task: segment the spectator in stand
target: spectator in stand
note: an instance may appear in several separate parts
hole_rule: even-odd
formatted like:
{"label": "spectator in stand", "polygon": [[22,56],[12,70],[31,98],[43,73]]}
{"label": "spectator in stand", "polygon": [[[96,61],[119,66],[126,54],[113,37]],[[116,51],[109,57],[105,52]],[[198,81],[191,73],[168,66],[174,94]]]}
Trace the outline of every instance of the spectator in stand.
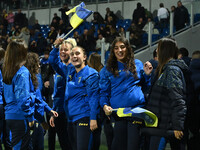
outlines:
{"label": "spectator in stand", "polygon": [[47,40],[43,37],[42,33],[39,33],[38,36],[38,38],[36,46],[37,54],[40,56],[44,54],[44,50],[46,49],[47,45]]}
{"label": "spectator in stand", "polygon": [[70,10],[68,7],[68,5],[69,4],[65,3],[62,8],[59,9],[59,10],[61,13],[61,18],[63,21],[66,27],[70,26],[69,25],[69,17],[70,16],[66,15],[66,12]]}
{"label": "spectator in stand", "polygon": [[76,41],[77,45],[81,45],[79,44],[80,42],[80,36],[78,32],[79,31],[75,31],[73,35],[73,37]]}
{"label": "spectator in stand", "polygon": [[116,24],[117,20],[117,18],[115,14],[114,15],[113,10],[112,12],[108,6],[106,9],[105,22],[107,22],[109,16],[113,17],[112,18],[113,23]]}
{"label": "spectator in stand", "polygon": [[157,54],[157,50],[156,48],[153,52],[153,59],[149,60],[149,61],[152,65],[154,70],[155,69],[156,69],[158,65],[158,58]]}
{"label": "spectator in stand", "polygon": [[6,19],[7,19],[8,23],[8,28],[6,28],[10,31],[12,27],[14,24],[14,18],[15,16],[11,10],[10,10]]}
{"label": "spectator in stand", "polygon": [[145,20],[144,22],[143,18],[139,18],[137,25],[138,28],[142,30],[145,25]]}
{"label": "spectator in stand", "polygon": [[164,9],[164,4],[162,3],[160,3],[160,8],[158,10],[157,16],[159,21],[159,25],[161,29],[161,33],[163,30],[163,28],[167,28],[168,23],[168,19],[169,15],[168,11],[165,7]]}
{"label": "spectator in stand", "polygon": [[54,18],[51,23],[50,26],[53,27],[54,27],[55,31],[58,31],[59,22],[56,22],[58,21]]}
{"label": "spectator in stand", "polygon": [[98,34],[102,34],[104,38],[106,35],[106,31],[104,26],[100,26],[98,30],[97,29]]}
{"label": "spectator in stand", "polygon": [[134,11],[132,17],[132,22],[136,24],[138,24],[139,18],[142,18],[145,22],[146,18],[145,11],[144,7],[142,7],[141,3],[137,3],[137,7]]}
{"label": "spectator in stand", "polygon": [[22,28],[25,20],[24,14],[21,12],[21,9],[18,9],[18,13],[15,15],[14,22],[15,25],[19,25],[20,28]]}
{"label": "spectator in stand", "polygon": [[66,24],[65,25],[62,19],[59,21],[58,31],[58,35],[61,36],[62,34],[66,34],[67,31]]}
{"label": "spectator in stand", "polygon": [[14,9],[19,9],[20,7],[20,3],[21,5],[20,0],[12,0],[13,4],[12,5]]}
{"label": "spectator in stand", "polygon": [[105,39],[106,37],[106,43],[112,44],[112,43],[117,36],[119,36],[116,30],[116,27],[115,27],[109,26],[111,27],[104,29],[106,30],[106,34]]}
{"label": "spectator in stand", "polygon": [[34,28],[35,32],[41,32],[41,27],[38,21],[39,20],[35,20],[35,24],[33,26],[33,30]]}
{"label": "spectator in stand", "polygon": [[2,12],[3,22],[4,27],[7,29],[8,24],[7,17],[8,15],[6,10],[5,8]]}
{"label": "spectator in stand", "polygon": [[3,47],[1,48],[6,49],[7,45],[8,36],[7,33],[6,28],[5,30],[4,25],[1,24],[0,27],[0,47]]}
{"label": "spectator in stand", "polygon": [[141,46],[142,46],[142,39],[143,31],[134,24],[136,23],[132,23],[129,29],[127,30],[130,31],[130,38],[129,38],[131,46],[132,45],[134,45],[135,48],[137,48]]}
{"label": "spectator in stand", "polygon": [[152,22],[152,19],[150,17],[147,19],[147,23],[145,25],[142,30],[146,32],[148,35],[149,31],[149,22],[153,23],[152,24],[151,26],[152,34],[159,34],[159,33],[158,29],[154,28],[154,22]]}
{"label": "spectator in stand", "polygon": [[95,50],[95,46],[96,42],[94,42],[95,40],[94,41],[94,36],[93,35],[89,35],[88,32],[88,31],[86,28],[83,33],[80,37],[80,44],[79,42],[80,46],[82,46],[86,51],[88,57],[89,55],[89,51]]}
{"label": "spectator in stand", "polygon": [[181,59],[185,61],[184,62],[187,64],[188,68],[190,66],[191,58],[189,57],[189,53],[187,49],[183,47],[179,49],[180,52],[182,56]]}
{"label": "spectator in stand", "polygon": [[57,32],[59,24],[59,23],[61,19],[58,15],[57,17],[57,13],[54,13],[54,16],[52,20],[51,26],[54,26]]}
{"label": "spectator in stand", "polygon": [[20,34],[19,35],[14,37],[14,38],[18,39],[22,39],[28,47],[30,39],[30,32],[28,28],[27,27],[23,27]]}
{"label": "spectator in stand", "polygon": [[0,24],[0,36],[6,36],[7,34],[7,30],[3,24]]}
{"label": "spectator in stand", "polygon": [[188,146],[188,150],[198,149],[196,148],[199,147],[200,147],[200,142],[199,144],[200,138],[200,91],[200,70],[200,51],[194,51],[192,55],[192,59],[189,67],[191,74],[190,78],[192,82],[193,86],[193,89],[192,98],[190,102],[190,106],[188,111],[188,115],[189,131],[192,133],[189,139]]}
{"label": "spectator in stand", "polygon": [[106,27],[115,27],[116,25],[116,23],[114,21],[112,16],[108,16],[106,22]]}
{"label": "spectator in stand", "polygon": [[104,19],[103,18],[100,14],[99,12],[94,12],[93,14],[93,18],[92,23],[97,24],[103,24],[104,23]]}
{"label": "spectator in stand", "polygon": [[54,16],[52,20],[56,19],[56,21],[59,25],[59,21],[62,19],[56,14],[58,13],[54,13]]}
{"label": "spectator in stand", "polygon": [[176,31],[180,30],[184,28],[185,28],[185,27],[189,22],[189,14],[187,8],[183,6],[181,1],[178,1],[177,4],[177,8],[175,9],[174,18],[174,24],[176,28]]}
{"label": "spectator in stand", "polygon": [[125,38],[126,34],[125,33],[125,29],[122,27],[120,27],[118,32],[119,36],[120,36]]}
{"label": "spectator in stand", "polygon": [[176,7],[175,6],[171,6],[171,12],[175,12]]}
{"label": "spectator in stand", "polygon": [[48,32],[47,40],[48,44],[53,44],[53,43],[55,40],[57,36],[57,32],[56,32],[54,27],[52,26],[51,25],[50,32]]}
{"label": "spectator in stand", "polygon": [[105,39],[102,35],[103,34],[99,34],[98,37],[97,41],[96,42],[96,50],[99,51],[100,51],[102,47],[102,43],[104,43],[104,47],[106,51],[107,51],[109,47],[109,43],[107,43],[106,44]]}

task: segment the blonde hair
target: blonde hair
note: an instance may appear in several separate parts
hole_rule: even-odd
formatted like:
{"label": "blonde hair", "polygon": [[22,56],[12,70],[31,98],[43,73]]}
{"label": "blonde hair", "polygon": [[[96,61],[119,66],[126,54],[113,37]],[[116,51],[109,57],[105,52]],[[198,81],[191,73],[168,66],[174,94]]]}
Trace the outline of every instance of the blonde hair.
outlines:
{"label": "blonde hair", "polygon": [[64,44],[68,43],[71,44],[72,48],[71,49],[77,46],[77,43],[75,39],[73,38],[67,38],[67,39],[63,41],[63,43],[58,47],[61,48],[61,45]]}

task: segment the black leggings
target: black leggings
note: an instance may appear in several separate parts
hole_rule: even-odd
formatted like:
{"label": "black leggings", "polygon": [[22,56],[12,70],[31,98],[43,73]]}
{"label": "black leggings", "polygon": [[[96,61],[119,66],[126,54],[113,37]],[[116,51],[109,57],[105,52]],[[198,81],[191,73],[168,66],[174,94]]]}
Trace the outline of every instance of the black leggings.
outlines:
{"label": "black leggings", "polygon": [[14,149],[19,150],[19,149],[22,150],[32,150],[32,147],[30,133],[30,129],[28,125],[28,121],[26,120],[6,120],[6,122],[8,126],[8,127],[11,131],[12,135],[12,141],[11,139],[12,146]]}
{"label": "black leggings", "polygon": [[[169,139],[166,138],[166,139],[170,144],[171,150],[185,150],[185,144],[186,146],[184,139],[180,140],[179,140],[174,137],[172,137]],[[152,136],[151,135],[150,140],[149,150],[157,150],[160,144],[161,138],[163,137],[156,136]]]}
{"label": "black leggings", "polygon": [[72,147],[73,150],[98,150],[100,145],[100,135],[101,131],[100,127],[102,126],[98,125],[98,129],[92,132],[90,129],[90,125],[89,123],[90,121],[88,117],[84,117],[86,118],[82,118],[75,122],[71,123],[69,123],[68,127],[68,131],[69,137]]}
{"label": "black leggings", "polygon": [[115,120],[114,127],[114,135],[112,145],[112,150],[139,150],[140,148],[140,139],[141,141],[140,134],[140,126],[142,125],[142,121],[140,121],[125,119],[121,118],[123,119],[117,120]]}

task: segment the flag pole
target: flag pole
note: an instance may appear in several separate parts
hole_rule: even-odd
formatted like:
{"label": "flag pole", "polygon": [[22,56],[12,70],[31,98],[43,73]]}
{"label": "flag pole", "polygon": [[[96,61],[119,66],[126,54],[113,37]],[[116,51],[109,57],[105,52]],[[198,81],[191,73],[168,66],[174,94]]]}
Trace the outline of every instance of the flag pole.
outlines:
{"label": "flag pole", "polygon": [[117,111],[119,109],[113,109],[110,111]]}
{"label": "flag pole", "polygon": [[64,37],[61,37],[64,39],[76,28],[72,28]]}

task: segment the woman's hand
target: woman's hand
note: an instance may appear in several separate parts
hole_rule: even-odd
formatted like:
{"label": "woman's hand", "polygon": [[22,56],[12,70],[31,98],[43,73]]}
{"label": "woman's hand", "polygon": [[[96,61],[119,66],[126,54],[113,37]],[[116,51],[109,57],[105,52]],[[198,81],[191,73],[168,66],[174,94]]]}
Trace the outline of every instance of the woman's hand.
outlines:
{"label": "woman's hand", "polygon": [[93,131],[97,129],[97,127],[98,129],[97,120],[90,120],[90,130]]}
{"label": "woman's hand", "polygon": [[146,75],[150,75],[153,69],[153,68],[152,64],[148,61],[144,64],[144,67],[143,68]]}
{"label": "woman's hand", "polygon": [[49,121],[51,127],[55,127],[54,121],[54,117],[52,115]]}
{"label": "woman's hand", "polygon": [[183,136],[184,135],[182,131],[174,130],[174,134],[176,139],[181,140],[181,139]]}
{"label": "woman's hand", "polygon": [[58,113],[56,111],[52,110],[51,111],[51,115],[52,113],[53,117],[58,117]]}
{"label": "woman's hand", "polygon": [[59,48],[59,45],[63,43],[62,42],[65,40],[61,38],[58,38],[58,40],[57,38],[53,44],[55,48]]}
{"label": "woman's hand", "polygon": [[105,105],[104,105],[103,109],[106,115],[111,115],[112,113],[112,107]]}

